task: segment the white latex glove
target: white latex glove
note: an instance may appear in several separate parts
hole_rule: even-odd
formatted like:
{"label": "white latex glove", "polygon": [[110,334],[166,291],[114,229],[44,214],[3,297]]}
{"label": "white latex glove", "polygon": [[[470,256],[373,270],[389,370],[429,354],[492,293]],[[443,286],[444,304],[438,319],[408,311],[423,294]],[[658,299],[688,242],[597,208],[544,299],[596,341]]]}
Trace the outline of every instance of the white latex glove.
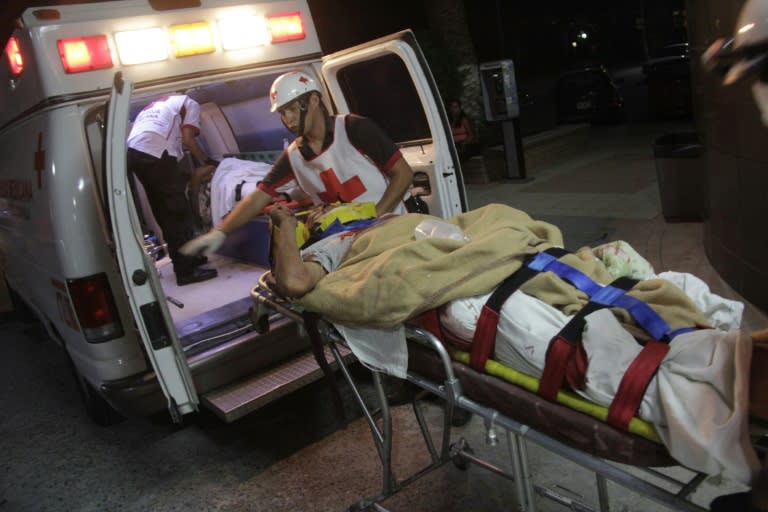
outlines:
{"label": "white latex glove", "polygon": [[186,256],[198,256],[200,255],[209,256],[221,247],[227,235],[222,231],[216,229],[212,229],[207,233],[189,241],[179,248],[179,251]]}

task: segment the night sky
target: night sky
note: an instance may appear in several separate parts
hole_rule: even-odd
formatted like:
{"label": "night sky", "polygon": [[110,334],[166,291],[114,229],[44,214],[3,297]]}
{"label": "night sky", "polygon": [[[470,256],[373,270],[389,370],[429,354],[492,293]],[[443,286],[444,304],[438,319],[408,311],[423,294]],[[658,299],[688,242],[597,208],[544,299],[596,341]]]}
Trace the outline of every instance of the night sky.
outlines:
{"label": "night sky", "polygon": [[[685,31],[679,20],[675,23],[670,14],[674,9],[684,11],[684,0],[587,0],[580,2],[553,0],[546,2],[511,2],[500,0],[465,0],[468,25],[479,62],[513,58],[519,75],[527,76],[553,75],[568,66],[589,61],[609,66],[642,62],[647,48],[686,40]],[[391,0],[385,3],[362,0],[308,0],[320,37],[324,52],[329,53],[407,28],[413,29],[417,36],[434,30],[425,14],[422,0]],[[589,42],[574,50],[570,44],[576,33],[582,31],[589,33]],[[642,29],[637,23],[642,18]]]}

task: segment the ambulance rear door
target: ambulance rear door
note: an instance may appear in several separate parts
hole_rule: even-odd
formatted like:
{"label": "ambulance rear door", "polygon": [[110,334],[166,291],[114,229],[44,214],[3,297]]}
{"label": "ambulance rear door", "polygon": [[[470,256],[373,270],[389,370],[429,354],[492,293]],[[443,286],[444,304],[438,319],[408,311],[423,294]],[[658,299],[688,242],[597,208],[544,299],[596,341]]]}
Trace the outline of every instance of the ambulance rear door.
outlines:
{"label": "ambulance rear door", "polygon": [[323,57],[320,69],[338,113],[344,114],[352,112],[372,119],[400,146],[402,154],[415,172],[415,184],[424,187],[427,194],[423,197],[429,206],[431,214],[446,218],[468,209],[466,194],[449,122],[434,79],[413,33],[407,30]]}
{"label": "ambulance rear door", "polygon": [[143,234],[130,186],[127,171],[127,138],[130,101],[133,85],[131,81],[121,79],[121,73],[116,73],[108,109],[106,139],[106,155],[107,195],[116,253],[124,286],[130,303],[137,328],[162,390],[168,401],[169,410],[174,421],[179,422],[182,415],[197,410],[198,399],[187,363],[167,306],[155,266],[143,247]]}

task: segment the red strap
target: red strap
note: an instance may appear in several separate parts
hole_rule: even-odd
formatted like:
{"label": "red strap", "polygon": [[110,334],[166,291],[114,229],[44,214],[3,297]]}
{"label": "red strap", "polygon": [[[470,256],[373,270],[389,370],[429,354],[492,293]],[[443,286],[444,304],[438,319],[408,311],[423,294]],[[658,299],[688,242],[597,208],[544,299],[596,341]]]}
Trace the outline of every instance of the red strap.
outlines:
{"label": "red strap", "polygon": [[433,308],[422,313],[413,319],[419,325],[442,341],[443,341],[443,333],[440,324],[438,309],[437,308]]}
{"label": "red strap", "polygon": [[639,407],[644,394],[651,380],[669,349],[669,345],[655,340],[649,340],[642,350],[629,366],[624,375],[609,409],[607,421],[614,426],[626,430],[631,420]]}
{"label": "red strap", "polygon": [[482,309],[475,329],[470,356],[470,366],[476,370],[480,371],[484,371],[486,362],[490,357],[494,349],[499,316],[498,312],[485,305]]}
{"label": "red strap", "polygon": [[544,370],[539,385],[538,394],[551,401],[555,401],[558,393],[565,379],[566,369],[575,349],[575,345],[569,342],[563,337],[558,334],[551,342],[548,348],[546,357]]}

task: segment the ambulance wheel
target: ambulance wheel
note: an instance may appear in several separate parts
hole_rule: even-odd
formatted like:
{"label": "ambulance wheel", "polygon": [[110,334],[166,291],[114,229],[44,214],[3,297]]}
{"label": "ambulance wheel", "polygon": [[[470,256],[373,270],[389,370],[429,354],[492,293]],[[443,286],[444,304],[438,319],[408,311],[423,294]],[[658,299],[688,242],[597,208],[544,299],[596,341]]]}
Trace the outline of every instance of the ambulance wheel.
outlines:
{"label": "ambulance wheel", "polygon": [[103,426],[109,426],[117,424],[123,421],[125,417],[115,410],[81,374],[77,369],[70,356],[67,353],[67,359],[78,389],[79,393],[87,414],[92,421],[98,425]]}

